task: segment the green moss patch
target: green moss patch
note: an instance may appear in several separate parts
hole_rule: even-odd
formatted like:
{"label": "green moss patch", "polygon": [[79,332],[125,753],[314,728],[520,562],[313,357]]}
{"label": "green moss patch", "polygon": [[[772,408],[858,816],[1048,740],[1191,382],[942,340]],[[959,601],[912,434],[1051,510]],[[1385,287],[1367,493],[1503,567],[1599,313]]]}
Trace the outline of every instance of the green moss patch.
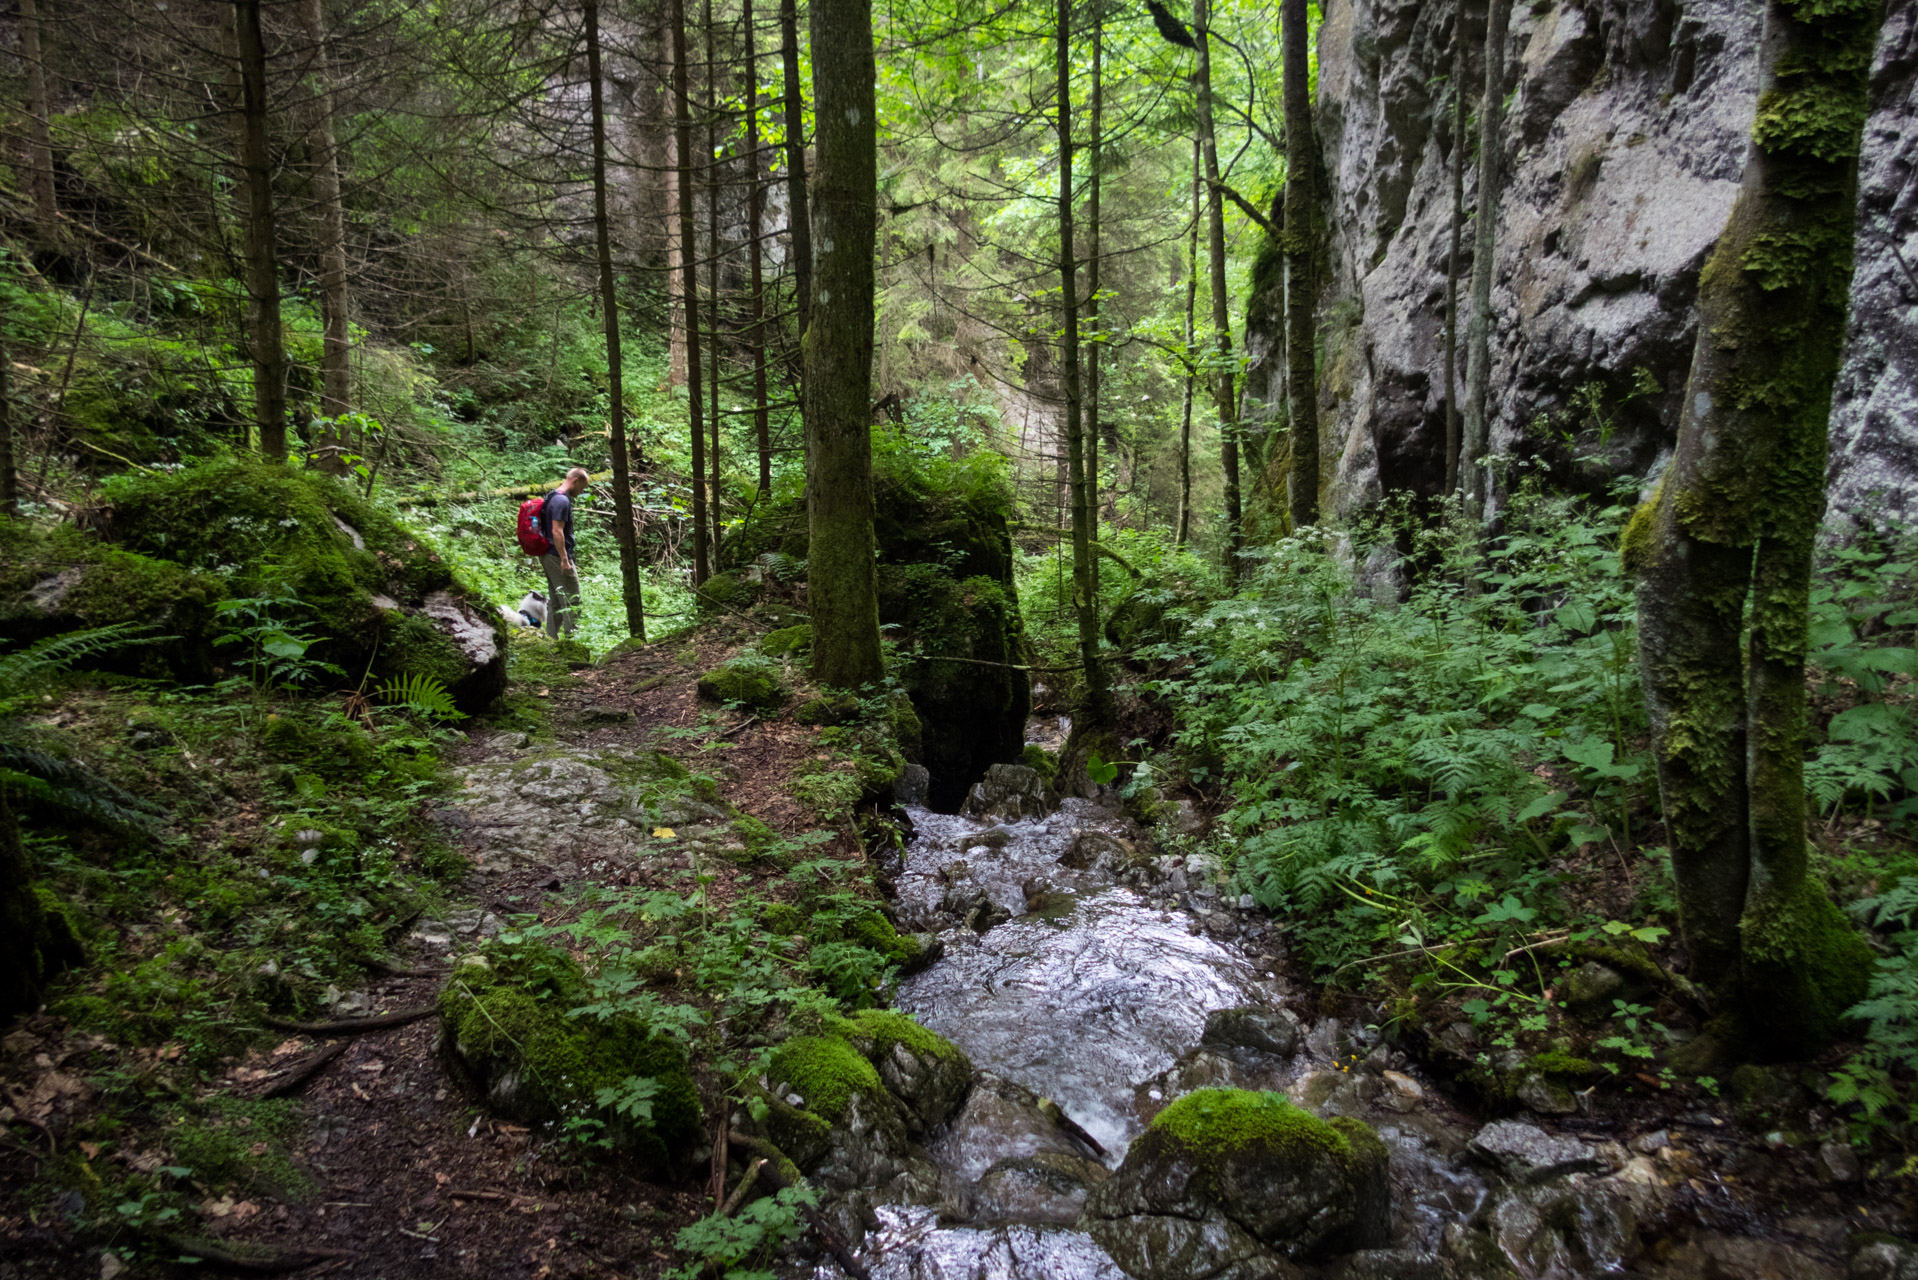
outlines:
{"label": "green moss patch", "polygon": [[769,1076],[776,1083],[787,1083],[809,1110],[830,1122],[843,1117],[855,1094],[876,1095],[884,1090],[876,1070],[849,1042],[836,1036],[795,1036],[784,1043],[775,1054],[769,1066]]}
{"label": "green moss patch", "polygon": [[709,700],[738,706],[760,713],[776,710],[785,702],[788,692],[776,668],[765,658],[751,654],[742,654],[701,676],[697,682],[698,695]]}
{"label": "green moss patch", "polygon": [[811,647],[813,635],[811,624],[801,624],[769,632],[762,638],[759,645],[761,652],[770,657],[776,657],[794,653]]}
{"label": "green moss patch", "polygon": [[1351,1134],[1293,1104],[1282,1094],[1229,1089],[1203,1089],[1182,1096],[1155,1117],[1150,1127],[1199,1153],[1240,1150],[1258,1144],[1286,1150],[1308,1146],[1342,1157],[1351,1152]]}

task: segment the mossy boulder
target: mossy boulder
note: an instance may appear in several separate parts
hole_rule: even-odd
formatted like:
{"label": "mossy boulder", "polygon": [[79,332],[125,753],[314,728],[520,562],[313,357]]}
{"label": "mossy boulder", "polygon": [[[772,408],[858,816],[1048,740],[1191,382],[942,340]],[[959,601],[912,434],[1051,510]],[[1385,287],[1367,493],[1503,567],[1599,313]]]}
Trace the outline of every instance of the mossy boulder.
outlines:
{"label": "mossy boulder", "polygon": [[[663,1173],[697,1150],[702,1140],[700,1106],[682,1047],[628,1017],[576,1018],[571,1012],[589,1001],[587,983],[577,963],[563,952],[542,948],[497,949],[489,962],[458,966],[440,994],[441,1050],[454,1074],[469,1084],[495,1113],[525,1123],[556,1128],[574,1119],[596,1122],[598,1134],[650,1169]],[[599,1090],[619,1088],[634,1077],[654,1080],[650,1121],[624,1115],[598,1101]]]}
{"label": "mossy boulder", "polygon": [[761,714],[777,710],[787,700],[788,692],[777,670],[770,662],[750,654],[742,654],[702,675],[697,682],[698,695],[711,701],[737,705]]}
{"label": "mossy boulder", "polygon": [[759,645],[761,652],[770,657],[779,657],[811,648],[813,634],[811,624],[799,624],[770,632],[763,636]]}
{"label": "mossy boulder", "polygon": [[972,1070],[968,1058],[957,1047],[904,1014],[893,1010],[870,1009],[829,1023],[830,1029],[850,1044],[875,1068],[881,1082],[904,1109],[909,1133],[918,1138],[928,1134],[956,1111],[970,1089]]}
{"label": "mossy boulder", "polygon": [[[449,563],[380,506],[367,502],[340,480],[231,458],[171,472],[119,476],[106,487],[111,507],[94,534],[65,532],[40,540],[22,568],[0,575],[0,620],[43,631],[123,621],[147,621],[180,638],[170,653],[182,678],[201,679],[212,665],[242,661],[247,644],[216,648],[213,642],[252,615],[315,640],[306,656],[359,673],[370,665],[375,684],[387,677],[418,672],[441,678],[463,710],[490,706],[505,686],[505,664],[501,622],[484,601],[457,582]],[[262,602],[223,619],[214,610],[223,598]]]}
{"label": "mossy boulder", "polygon": [[1390,1231],[1390,1194],[1386,1148],[1369,1126],[1345,1117],[1324,1121],[1277,1094],[1228,1089],[1204,1089],[1183,1096],[1160,1113],[1133,1144],[1112,1179],[1092,1192],[1086,1212],[1092,1235],[1127,1273],[1142,1280],[1171,1280],[1196,1275],[1256,1276],[1276,1271],[1274,1258],[1305,1259],[1386,1244]]}
{"label": "mossy boulder", "polygon": [[832,693],[813,697],[801,703],[793,711],[793,721],[802,724],[820,726],[835,726],[850,723],[858,717],[860,710],[858,698],[846,693]]}
{"label": "mossy boulder", "polygon": [[735,609],[742,610],[751,605],[760,593],[761,584],[750,580],[737,570],[713,574],[697,590],[698,607],[702,613],[720,613]]}

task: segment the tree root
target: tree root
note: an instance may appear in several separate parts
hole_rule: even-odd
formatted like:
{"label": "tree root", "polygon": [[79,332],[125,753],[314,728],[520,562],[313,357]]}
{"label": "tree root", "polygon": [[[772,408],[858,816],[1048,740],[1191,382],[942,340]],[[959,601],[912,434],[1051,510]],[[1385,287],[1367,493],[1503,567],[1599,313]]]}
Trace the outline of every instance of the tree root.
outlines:
{"label": "tree root", "polygon": [[302,1023],[267,1017],[261,1019],[263,1024],[273,1029],[319,1036],[342,1036],[389,1029],[409,1024],[434,1015],[438,1012],[437,1004],[416,1007],[382,1015],[317,1023]]}
{"label": "tree root", "polygon": [[356,1251],[309,1246],[282,1247],[271,1245],[254,1246],[243,1252],[202,1237],[169,1234],[160,1237],[168,1246],[207,1263],[227,1269],[260,1274],[279,1274],[301,1270],[324,1261],[350,1259],[360,1256]]}
{"label": "tree root", "polygon": [[267,1099],[289,1096],[296,1092],[344,1053],[349,1046],[349,1041],[341,1040],[317,1051],[292,1068],[286,1075],[259,1094],[260,1098]]}
{"label": "tree root", "polygon": [[[727,1136],[731,1145],[742,1148],[763,1159],[759,1168],[760,1178],[775,1192],[798,1183],[800,1179],[796,1166],[773,1143],[732,1130]],[[855,1256],[817,1209],[809,1205],[800,1205],[801,1210],[814,1233],[846,1274],[854,1280],[871,1280],[870,1272]]]}

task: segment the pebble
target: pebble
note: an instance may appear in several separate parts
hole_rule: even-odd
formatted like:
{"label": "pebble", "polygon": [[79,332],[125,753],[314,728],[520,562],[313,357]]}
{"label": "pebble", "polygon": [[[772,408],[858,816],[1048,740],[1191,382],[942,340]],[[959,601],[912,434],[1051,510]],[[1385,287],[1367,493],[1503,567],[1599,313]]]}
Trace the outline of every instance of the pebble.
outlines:
{"label": "pebble", "polygon": [[1405,1113],[1416,1109],[1425,1100],[1425,1091],[1416,1079],[1397,1071],[1388,1070],[1381,1073],[1385,1091],[1382,1101],[1385,1106],[1396,1112]]}
{"label": "pebble", "polygon": [[1631,1141],[1630,1147],[1633,1152],[1647,1156],[1654,1155],[1662,1148],[1671,1144],[1668,1130],[1661,1129],[1639,1136]]}
{"label": "pebble", "polygon": [[1818,1162],[1820,1175],[1828,1181],[1836,1183],[1854,1183],[1862,1180],[1863,1172],[1859,1159],[1850,1145],[1836,1142],[1826,1142],[1819,1147]]}

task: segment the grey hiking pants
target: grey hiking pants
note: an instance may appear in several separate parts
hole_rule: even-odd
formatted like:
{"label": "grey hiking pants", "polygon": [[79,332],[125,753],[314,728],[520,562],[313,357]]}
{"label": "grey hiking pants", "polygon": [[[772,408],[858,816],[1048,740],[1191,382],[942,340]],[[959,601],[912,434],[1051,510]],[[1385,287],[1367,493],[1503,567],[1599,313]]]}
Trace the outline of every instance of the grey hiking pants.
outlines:
{"label": "grey hiking pants", "polygon": [[545,631],[550,637],[571,636],[575,629],[580,598],[580,589],[576,572],[564,568],[557,552],[549,552],[540,558],[548,586]]}

